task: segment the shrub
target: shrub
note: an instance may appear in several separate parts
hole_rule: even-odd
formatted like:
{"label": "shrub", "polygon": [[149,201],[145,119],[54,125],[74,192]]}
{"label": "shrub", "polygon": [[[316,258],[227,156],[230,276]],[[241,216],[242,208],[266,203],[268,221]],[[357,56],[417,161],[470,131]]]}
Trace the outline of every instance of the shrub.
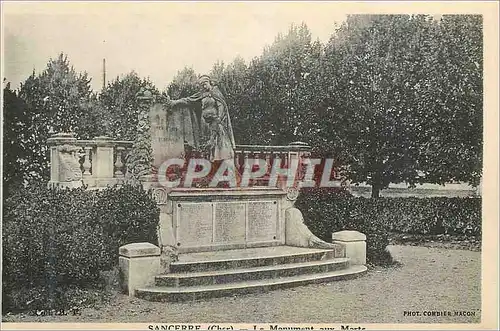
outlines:
{"label": "shrub", "polygon": [[433,198],[380,198],[375,200],[360,198],[357,203],[364,206],[361,208],[367,213],[371,213],[378,223],[382,224],[387,231],[401,233],[429,235],[437,235],[441,234],[460,235],[477,237],[481,236],[481,198],[457,198],[435,197]]}
{"label": "shrub", "polygon": [[367,235],[367,263],[384,265],[392,263],[392,258],[386,248],[389,243],[389,237],[387,232],[372,218],[362,212],[359,212],[355,202],[358,198],[344,196],[340,196],[335,192],[310,192],[306,195],[301,195],[295,205],[303,212],[305,222],[311,231],[324,241],[331,242],[332,240],[331,236],[333,232],[344,230],[357,230]]}
{"label": "shrub", "polygon": [[109,270],[118,260],[118,250],[120,246],[131,243],[138,242],[149,242],[154,244],[158,244],[157,235],[157,228],[159,220],[160,211],[156,203],[151,197],[151,193],[142,189],[142,187],[133,185],[124,185],[120,187],[111,187],[98,193],[94,205],[94,222],[101,227],[106,238],[105,243],[107,252],[109,252],[109,259],[106,264]]}
{"label": "shrub", "polygon": [[392,261],[386,248],[389,243],[389,234],[393,232],[413,234],[445,234],[473,236],[477,237],[481,235],[481,198],[379,198],[375,199],[350,197],[339,192],[323,189],[309,189],[300,195],[296,205],[303,213],[305,222],[314,234],[324,240],[330,242],[332,232],[344,230],[357,230],[367,235],[367,259],[369,263],[380,264],[386,264]]}
{"label": "shrub", "polygon": [[83,189],[50,189],[43,187],[22,188],[9,196],[4,202],[3,221],[3,309],[23,309],[23,302],[32,302],[36,299],[47,305],[45,309],[69,307],[60,305],[65,302],[70,305],[68,292],[98,287],[102,285],[101,271],[112,269],[118,262],[118,247],[126,243],[138,241],[146,241],[156,243],[156,229],[159,217],[159,211],[150,194],[140,187],[125,186],[108,188],[102,191],[87,191]]}
{"label": "shrub", "polygon": [[3,220],[3,286],[4,300],[12,303],[13,299],[8,296],[20,289],[44,288],[48,305],[56,304],[57,288],[61,286],[76,286],[83,287],[95,285],[98,281],[103,259],[106,254],[103,243],[103,232],[91,225],[91,214],[88,209],[92,202],[92,194],[81,189],[69,190],[58,190],[37,187],[28,189],[24,188],[19,190],[5,200]]}
{"label": "shrub", "polygon": [[88,209],[92,202],[91,194],[81,189],[69,190],[59,190],[40,188],[22,189],[5,201],[3,224],[4,271],[8,270],[15,273],[5,275],[13,277],[27,286],[61,283],[81,285],[85,282],[91,283],[97,279],[104,247],[101,243],[103,238],[102,231],[98,231],[91,224],[91,214]]}
{"label": "shrub", "polygon": [[23,312],[27,312],[30,314],[46,314],[50,311],[55,314],[53,310],[60,311],[70,315],[78,313],[81,308],[86,307],[93,306],[106,301],[110,298],[110,294],[103,291],[101,287],[91,288],[83,288],[73,285],[68,286],[64,285],[51,289],[46,286],[40,286],[29,288],[15,288],[10,291],[7,296],[4,293],[4,299],[7,299],[3,303],[3,312],[8,311],[12,313]]}

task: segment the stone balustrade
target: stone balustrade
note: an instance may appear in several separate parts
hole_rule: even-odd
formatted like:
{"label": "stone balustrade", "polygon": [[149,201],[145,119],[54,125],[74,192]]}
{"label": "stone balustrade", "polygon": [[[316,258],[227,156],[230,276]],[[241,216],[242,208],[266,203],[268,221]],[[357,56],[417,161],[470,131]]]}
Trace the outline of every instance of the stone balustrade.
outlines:
{"label": "stone balustrade", "polygon": [[96,137],[92,140],[77,140],[72,133],[58,133],[49,138],[47,142],[49,146],[50,152],[51,175],[49,186],[64,187],[75,187],[86,186],[89,188],[101,188],[111,185],[119,184],[123,183],[125,172],[125,159],[126,155],[133,145],[132,141],[117,141],[105,136]]}
{"label": "stone balustrade", "polygon": [[[90,188],[103,188],[107,186],[123,183],[126,171],[126,156],[132,147],[133,141],[117,141],[105,136],[97,137],[91,140],[79,140],[71,133],[57,133],[47,140],[50,150],[51,177],[49,185],[60,187],[75,187],[86,186]],[[259,163],[256,159],[266,160],[267,169],[263,177],[252,182],[252,186],[266,185],[273,165],[278,159],[282,168],[288,168],[293,158],[298,160],[309,155],[310,147],[304,143],[298,142],[283,146],[236,145],[235,152],[235,166],[241,172],[250,159],[255,164]]]}
{"label": "stone balustrade", "polygon": [[235,164],[238,168],[245,164],[245,160],[250,159],[264,159],[268,165],[271,165],[273,160],[280,158],[283,167],[287,167],[291,159],[309,155],[310,150],[310,146],[300,142],[296,142],[288,145],[280,146],[249,145],[236,145],[235,152]]}
{"label": "stone balustrade", "polygon": [[235,165],[241,172],[249,162],[248,160],[253,160],[253,164],[249,165],[251,167],[258,164],[257,159],[264,160],[267,168],[265,174],[257,180],[253,181],[253,185],[259,186],[262,185],[267,185],[267,182],[271,173],[271,170],[276,161],[279,160],[281,168],[289,168],[291,163],[294,159],[298,161],[310,155],[310,146],[301,142],[295,142],[288,145],[278,146],[250,145],[236,145],[235,152]]}

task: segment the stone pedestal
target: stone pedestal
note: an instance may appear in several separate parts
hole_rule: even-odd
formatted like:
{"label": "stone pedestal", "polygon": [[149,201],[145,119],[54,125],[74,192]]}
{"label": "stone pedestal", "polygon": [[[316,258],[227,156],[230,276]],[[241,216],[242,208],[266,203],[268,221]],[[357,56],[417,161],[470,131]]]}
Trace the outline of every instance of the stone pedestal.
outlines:
{"label": "stone pedestal", "polygon": [[114,150],[112,140],[108,137],[104,136],[100,136],[94,138],[96,145],[93,157],[92,169],[92,173],[95,180],[97,186],[101,186],[104,187],[108,185],[112,185],[116,182],[113,180],[114,174],[114,155],[113,157]]}
{"label": "stone pedestal", "polygon": [[80,168],[78,149],[79,149],[76,145],[77,140],[73,133],[60,133],[51,136],[47,141],[47,143],[50,147],[50,156],[51,172],[50,180],[48,184],[49,187],[63,187],[76,188],[82,186],[82,172]]}
{"label": "stone pedestal", "polygon": [[287,192],[274,188],[259,187],[261,188],[233,189],[173,189],[168,194],[168,198],[161,202],[163,195],[158,193],[155,198],[158,202],[161,210],[159,235],[162,246],[174,246],[179,253],[210,251],[230,249],[285,245],[284,209]]}
{"label": "stone pedestal", "polygon": [[119,247],[119,258],[120,284],[122,291],[130,296],[135,296],[135,289],[150,285],[154,282],[154,277],[160,273],[160,248],[150,243],[134,243]]}
{"label": "stone pedestal", "polygon": [[351,259],[351,265],[366,265],[366,235],[360,232],[356,231],[348,230],[343,230],[345,231],[336,232],[332,234],[333,243],[342,244],[345,248],[345,256]]}

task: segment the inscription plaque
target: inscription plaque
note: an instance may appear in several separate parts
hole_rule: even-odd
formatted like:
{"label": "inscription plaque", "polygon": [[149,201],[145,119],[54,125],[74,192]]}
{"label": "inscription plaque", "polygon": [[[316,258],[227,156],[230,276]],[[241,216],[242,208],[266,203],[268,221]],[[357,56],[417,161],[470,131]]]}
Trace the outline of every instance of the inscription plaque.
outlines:
{"label": "inscription plaque", "polygon": [[273,200],[268,202],[249,202],[247,206],[248,210],[248,236],[247,241],[253,242],[266,241],[277,239],[277,222],[278,218],[277,211],[277,205]]}
{"label": "inscription plaque", "polygon": [[209,245],[213,243],[213,228],[212,203],[199,203],[181,203],[180,206],[176,205],[177,213],[177,242],[181,244],[179,247]]}
{"label": "inscription plaque", "polygon": [[245,203],[223,202],[217,202],[215,205],[215,242],[218,243],[244,242],[245,238]]}

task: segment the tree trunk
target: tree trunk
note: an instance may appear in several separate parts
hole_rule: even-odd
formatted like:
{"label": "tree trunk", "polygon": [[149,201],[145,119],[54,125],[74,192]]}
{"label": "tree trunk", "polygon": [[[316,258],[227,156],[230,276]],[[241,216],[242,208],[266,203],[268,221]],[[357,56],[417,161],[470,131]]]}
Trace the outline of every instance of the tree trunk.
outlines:
{"label": "tree trunk", "polygon": [[382,176],[382,166],[381,164],[377,164],[377,165],[372,173],[372,179],[371,186],[372,184],[371,198],[379,198],[381,189],[382,189],[382,181],[383,183]]}
{"label": "tree trunk", "polygon": [[380,194],[381,186],[379,183],[373,183],[372,185],[371,198],[379,198]]}

